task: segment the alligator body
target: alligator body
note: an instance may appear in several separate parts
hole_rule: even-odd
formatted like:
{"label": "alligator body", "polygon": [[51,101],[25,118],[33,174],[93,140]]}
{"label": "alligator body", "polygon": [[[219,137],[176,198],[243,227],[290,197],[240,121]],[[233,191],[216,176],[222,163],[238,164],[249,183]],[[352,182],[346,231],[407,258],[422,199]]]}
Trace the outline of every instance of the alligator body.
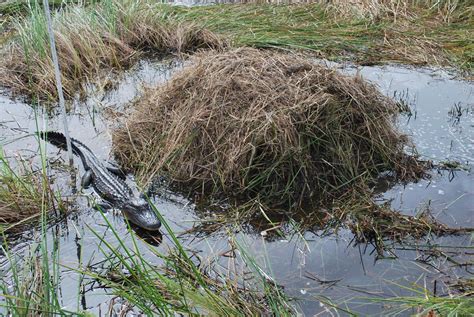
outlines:
{"label": "alligator body", "polygon": [[[73,153],[80,157],[85,170],[81,183],[83,187],[93,186],[97,193],[112,207],[121,210],[123,214],[129,221],[142,228],[151,231],[155,231],[160,228],[161,223],[157,216],[147,201],[141,196],[137,197],[126,183],[124,174],[116,167],[104,165],[93,153],[90,149],[78,140],[71,138],[71,145]],[[49,131],[40,133],[40,137],[61,149],[66,150],[66,138],[62,133]]]}

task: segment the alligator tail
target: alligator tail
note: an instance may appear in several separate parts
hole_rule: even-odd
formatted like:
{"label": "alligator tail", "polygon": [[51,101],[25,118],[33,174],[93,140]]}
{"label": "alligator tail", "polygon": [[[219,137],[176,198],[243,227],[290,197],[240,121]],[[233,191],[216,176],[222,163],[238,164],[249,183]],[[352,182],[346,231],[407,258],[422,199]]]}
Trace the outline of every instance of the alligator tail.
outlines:
{"label": "alligator tail", "polygon": [[[67,143],[66,138],[63,133],[52,131],[42,131],[44,132],[39,132],[37,133],[40,137],[42,139],[61,149],[66,151],[67,149]],[[71,144],[72,150],[75,154],[80,156],[81,152],[79,148],[78,148],[75,143],[77,141],[71,138]]]}

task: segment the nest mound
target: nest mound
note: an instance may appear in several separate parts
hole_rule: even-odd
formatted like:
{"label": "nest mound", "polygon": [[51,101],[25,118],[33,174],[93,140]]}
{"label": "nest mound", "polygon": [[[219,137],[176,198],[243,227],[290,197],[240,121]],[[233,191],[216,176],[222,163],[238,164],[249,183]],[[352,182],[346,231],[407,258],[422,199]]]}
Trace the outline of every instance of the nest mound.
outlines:
{"label": "nest mound", "polygon": [[412,172],[410,161],[402,151],[408,140],[395,129],[392,121],[398,110],[397,105],[360,77],[344,76],[334,70],[312,63],[298,55],[244,48],[226,52],[210,52],[197,54],[190,65],[178,73],[167,83],[154,89],[148,89],[122,127],[115,131],[113,137],[115,154],[124,166],[134,170],[142,183],[150,182],[158,173],[164,173],[173,181],[207,194],[222,194],[250,198],[260,198],[273,206],[299,206],[306,200],[333,197],[355,182],[366,182],[382,171],[396,171],[403,177]]}

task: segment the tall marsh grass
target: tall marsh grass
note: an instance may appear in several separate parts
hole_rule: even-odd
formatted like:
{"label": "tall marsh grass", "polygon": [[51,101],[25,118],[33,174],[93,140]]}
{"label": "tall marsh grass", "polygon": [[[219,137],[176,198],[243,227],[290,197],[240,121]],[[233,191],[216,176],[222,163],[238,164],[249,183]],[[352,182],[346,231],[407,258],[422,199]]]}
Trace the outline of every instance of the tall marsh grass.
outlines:
{"label": "tall marsh grass", "polygon": [[[0,223],[2,227],[0,231],[0,254],[7,260],[6,265],[7,270],[3,270],[0,279],[0,308],[3,308],[6,315],[15,316],[43,316],[64,315],[68,312],[63,309],[60,302],[59,281],[59,246],[57,238],[48,240],[47,229],[50,223],[51,210],[63,211],[63,204],[53,191],[49,180],[47,176],[46,157],[43,144],[38,140],[40,167],[34,171],[32,163],[21,159],[13,162],[6,158],[3,151],[0,151]],[[10,248],[7,232],[32,219],[35,218],[40,225],[34,237],[34,242],[21,254],[14,253]],[[38,125],[38,117],[36,116],[36,122]]]}
{"label": "tall marsh grass", "polygon": [[13,229],[18,226],[29,222],[34,219],[39,219],[44,208],[49,212],[54,211],[58,213],[64,211],[64,205],[61,200],[52,189],[48,180],[42,170],[38,170],[33,167],[32,163],[21,158],[17,159],[6,158],[2,148],[0,146],[0,231]]}
{"label": "tall marsh grass", "polygon": [[178,19],[186,21],[197,21],[208,29],[231,39],[233,46],[251,46],[261,48],[278,48],[298,50],[304,49],[320,57],[338,61],[347,59],[365,65],[393,62],[420,65],[442,65],[457,66],[471,73],[474,67],[472,60],[473,53],[472,46],[467,39],[472,37],[472,8],[467,1],[340,1],[320,1],[309,3],[289,5],[263,4],[252,1],[234,5],[202,6],[187,8],[173,8],[173,13]]}
{"label": "tall marsh grass", "polygon": [[[80,95],[82,84],[88,81],[94,82],[103,75],[102,70],[119,70],[129,67],[145,51],[155,54],[181,54],[201,48],[218,48],[223,43],[212,33],[191,23],[181,23],[171,20],[142,1],[122,1],[106,0],[96,4],[87,6],[69,6],[57,11],[53,18],[53,24],[65,96],[71,98]],[[0,66],[0,83],[9,88],[15,93],[37,96],[41,99],[52,100],[56,98],[54,71],[49,52],[49,45],[44,14],[37,2],[32,2],[27,17],[18,19],[14,25],[18,33],[15,39],[4,49]]]}
{"label": "tall marsh grass", "polygon": [[[200,6],[188,8],[148,1],[130,0],[104,0],[99,3],[65,6],[57,11],[53,20],[66,98],[72,98],[81,94],[83,83],[99,81],[104,72],[117,71],[129,67],[144,53],[156,55],[189,53],[199,49],[233,46],[251,46],[261,48],[303,49],[328,59],[350,59],[362,64],[397,62],[421,65],[456,65],[468,71],[472,71],[472,46],[467,39],[471,38],[472,11],[466,1],[415,1],[403,2],[390,0],[349,2],[343,1],[309,3],[294,5],[254,4]],[[36,0],[30,3],[27,16],[18,18],[14,24],[17,35],[3,50],[0,66],[0,84],[9,88],[15,93],[47,100],[55,100],[53,67],[49,56],[43,12]]]}

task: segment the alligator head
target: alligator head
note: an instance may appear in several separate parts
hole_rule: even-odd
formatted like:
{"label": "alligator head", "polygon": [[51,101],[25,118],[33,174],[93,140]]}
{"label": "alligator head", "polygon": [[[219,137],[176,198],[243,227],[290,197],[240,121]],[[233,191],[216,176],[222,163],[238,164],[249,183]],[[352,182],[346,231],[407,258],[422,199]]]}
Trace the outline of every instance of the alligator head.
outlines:
{"label": "alligator head", "polygon": [[125,216],[129,221],[142,228],[146,230],[153,231],[158,231],[161,225],[161,222],[156,214],[149,204],[145,199],[141,198],[133,198],[124,203],[121,209]]}

